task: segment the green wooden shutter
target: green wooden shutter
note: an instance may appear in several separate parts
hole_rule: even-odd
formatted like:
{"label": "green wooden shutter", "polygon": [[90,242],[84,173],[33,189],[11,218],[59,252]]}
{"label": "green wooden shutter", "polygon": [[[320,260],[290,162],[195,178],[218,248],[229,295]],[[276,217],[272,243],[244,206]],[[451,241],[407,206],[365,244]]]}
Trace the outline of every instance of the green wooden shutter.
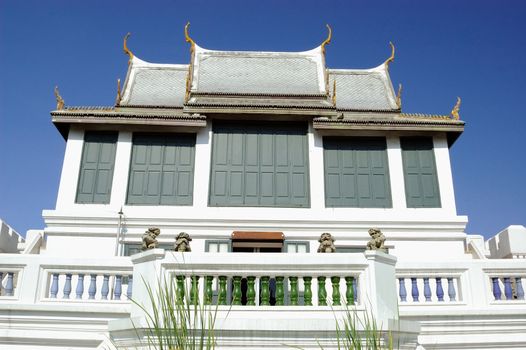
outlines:
{"label": "green wooden shutter", "polygon": [[90,132],[86,132],[84,141],[76,200],[77,203],[83,203],[106,204],[110,202],[117,138],[117,133]]}
{"label": "green wooden shutter", "polygon": [[392,207],[387,154],[385,138],[345,137],[324,137],[323,141],[324,145],[325,196],[326,207],[361,207],[366,208],[383,207]]}
{"label": "green wooden shutter", "polygon": [[214,128],[210,190],[210,206],[267,206],[290,207],[309,207],[308,159],[306,129],[305,124],[249,124],[245,125],[224,123],[215,123]]}
{"label": "green wooden shutter", "polygon": [[425,207],[431,208],[441,206],[439,189],[433,147],[433,141],[431,137],[401,137],[401,143],[403,164],[407,206],[412,208]]}
{"label": "green wooden shutter", "polygon": [[193,178],[195,151],[195,134],[135,134],[133,140],[132,154],[130,168],[127,203],[142,205],[192,205],[193,197]]}

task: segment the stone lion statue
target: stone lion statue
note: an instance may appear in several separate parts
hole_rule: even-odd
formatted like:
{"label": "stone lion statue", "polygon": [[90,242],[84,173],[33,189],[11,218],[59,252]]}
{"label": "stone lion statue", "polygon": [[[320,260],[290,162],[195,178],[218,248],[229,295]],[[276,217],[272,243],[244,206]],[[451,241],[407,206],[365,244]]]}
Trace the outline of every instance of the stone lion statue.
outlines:
{"label": "stone lion statue", "polygon": [[330,233],[322,233],[319,240],[318,240],[320,243],[319,247],[317,251],[319,253],[334,253],[336,250],[334,243],[334,241],[335,241]]}
{"label": "stone lion statue", "polygon": [[192,240],[189,235],[189,234],[185,232],[180,232],[176,238],[175,244],[174,246],[174,250],[178,252],[191,252],[190,243]]}
{"label": "stone lion statue", "polygon": [[368,232],[371,237],[371,238],[367,244],[367,250],[379,250],[385,252],[387,252],[387,248],[383,245],[386,239],[382,232],[378,229],[376,228],[372,228],[368,230]]}
{"label": "stone lion statue", "polygon": [[158,247],[158,242],[156,238],[160,233],[160,229],[155,227],[151,227],[146,231],[145,232],[142,237],[142,246],[141,248],[144,252],[144,250],[153,249]]}

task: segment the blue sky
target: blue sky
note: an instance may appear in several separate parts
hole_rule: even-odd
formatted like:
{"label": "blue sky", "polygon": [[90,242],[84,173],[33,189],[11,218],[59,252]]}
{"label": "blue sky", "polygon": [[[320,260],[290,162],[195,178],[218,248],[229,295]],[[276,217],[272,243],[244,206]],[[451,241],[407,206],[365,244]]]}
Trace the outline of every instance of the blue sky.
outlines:
{"label": "blue sky", "polygon": [[333,40],[327,48],[327,65],[332,68],[367,68],[377,66],[390,55],[388,41],[393,41],[397,49],[395,62],[389,68],[394,85],[403,84],[403,111],[448,114],[458,97],[462,96],[461,117],[467,123],[465,132],[451,150],[451,155],[458,214],[470,216],[467,232],[491,236],[512,223],[526,225],[526,115],[524,105],[526,95],[526,1],[213,1],[16,1],[0,0],[0,216],[21,233],[32,228],[43,228],[41,210],[54,208],[65,146],[65,142],[50,121],[49,111],[55,108],[53,86],[58,85],[67,105],[112,105],[115,99],[117,78],[125,79],[128,58],[122,53],[122,38],[129,30],[132,34],[128,45],[136,55],[147,62],[188,63],[189,55],[183,32],[184,24],[191,20],[191,35],[201,47],[221,50],[302,51],[318,46],[326,35],[325,23],[333,27]]}

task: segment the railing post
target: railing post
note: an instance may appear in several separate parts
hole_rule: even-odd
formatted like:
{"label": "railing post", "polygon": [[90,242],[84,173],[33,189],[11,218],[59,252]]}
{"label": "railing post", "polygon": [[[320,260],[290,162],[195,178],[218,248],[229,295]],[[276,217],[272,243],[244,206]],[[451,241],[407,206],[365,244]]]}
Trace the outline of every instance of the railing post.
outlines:
{"label": "railing post", "polygon": [[406,302],[407,300],[407,293],[405,285],[405,278],[399,278],[399,293],[400,301],[402,302]]}
{"label": "railing post", "polygon": [[184,303],[185,289],[185,276],[181,275],[177,275],[176,278],[176,298],[177,302],[181,305]]}
{"label": "railing post", "polygon": [[304,305],[307,306],[312,306],[312,288],[311,290],[312,277],[309,277],[305,276],[304,278],[303,276],[304,288]]}
{"label": "railing post", "polygon": [[255,281],[256,277],[254,276],[248,276],[247,279],[247,305],[252,305],[250,306],[256,305],[255,300],[255,294],[256,296],[255,288]]}
{"label": "railing post", "polygon": [[70,298],[70,294],[72,289],[71,284],[72,274],[65,274],[66,278],[63,291],[63,297],[64,299],[68,299]]}
{"label": "railing post", "polygon": [[76,291],[76,299],[82,299],[84,291],[84,274],[79,274],[78,277]]}
{"label": "railing post", "polygon": [[444,293],[442,285],[441,279],[442,278],[438,277],[436,279],[436,292],[438,300],[439,301],[444,301]]}
{"label": "railing post", "polygon": [[413,302],[418,302],[419,300],[419,292],[417,282],[417,278],[411,278],[412,290],[411,289],[412,298]]}
{"label": "railing post", "polygon": [[234,276],[233,279],[233,292],[232,305],[242,305],[241,300],[242,295],[241,288],[241,281],[242,277],[240,276]]}
{"label": "railing post", "polygon": [[346,277],[345,276],[346,286],[346,293],[347,305],[353,305],[355,304],[354,297],[354,277],[350,276]]}
{"label": "railing post", "polygon": [[505,277],[504,280],[504,290],[506,298],[506,300],[512,300],[513,298],[512,288],[511,284],[511,280],[509,277]]}
{"label": "railing post", "polygon": [[213,298],[213,289],[212,291],[213,278],[215,277],[211,276],[205,276],[205,280],[204,297],[204,303],[205,305],[209,305],[212,304]]}
{"label": "railing post", "polygon": [[119,300],[121,299],[122,291],[122,275],[116,275],[115,278],[114,295],[114,300]]}
{"label": "railing post", "polygon": [[290,278],[289,276],[290,286],[290,305],[294,305],[294,306],[298,305],[298,277],[291,276]]}
{"label": "railing post", "polygon": [[493,293],[495,300],[501,300],[502,293],[501,292],[499,284],[499,278],[497,277],[492,277]]}
{"label": "railing post", "polygon": [[332,276],[334,277],[331,277],[332,287],[332,292],[333,306],[337,306],[341,305],[340,287],[340,277],[336,276]]}
{"label": "railing post", "polygon": [[108,299],[109,289],[109,275],[105,275],[107,274],[103,275],[103,284],[101,290],[101,298],[102,300],[106,300]]}
{"label": "railing post", "polygon": [[284,277],[282,276],[276,276],[276,304],[277,306],[281,306],[284,305],[284,284],[283,286]]}
{"label": "railing post", "polygon": [[126,294],[127,298],[130,299],[132,298],[133,288],[133,275],[129,275],[128,278],[128,284]]}
{"label": "railing post", "polygon": [[[59,274],[57,273],[53,273],[52,276],[52,282],[50,292],[50,298],[57,298],[58,290],[58,282]],[[6,285],[6,296],[7,294],[8,288]]]}
{"label": "railing post", "polygon": [[226,295],[227,295],[226,285],[227,283],[227,276],[219,276],[219,282],[218,301],[218,305],[227,305]]}
{"label": "railing post", "polygon": [[261,286],[261,301],[260,305],[266,306],[270,305],[270,298],[269,285],[269,281],[270,277],[268,276],[263,276],[260,278]]}
{"label": "railing post", "polygon": [[448,294],[450,301],[456,301],[456,293],[454,283],[454,281],[452,277],[448,277],[450,278],[447,278],[448,284]]}
{"label": "railing post", "polygon": [[190,301],[192,305],[197,305],[199,302],[198,294],[199,292],[199,278],[201,277],[192,274],[191,279],[190,297]]}
{"label": "railing post", "polygon": [[90,283],[88,291],[89,299],[95,299],[96,289],[96,281],[97,275],[95,274],[90,274]]}
{"label": "railing post", "polygon": [[325,286],[325,283],[326,277],[320,276],[319,275],[317,279],[318,281],[318,305],[321,306],[327,306],[327,294]]}
{"label": "railing post", "polygon": [[425,301],[427,302],[431,301],[431,291],[429,283],[429,279],[428,277],[424,277],[423,279],[424,283],[424,293]]}

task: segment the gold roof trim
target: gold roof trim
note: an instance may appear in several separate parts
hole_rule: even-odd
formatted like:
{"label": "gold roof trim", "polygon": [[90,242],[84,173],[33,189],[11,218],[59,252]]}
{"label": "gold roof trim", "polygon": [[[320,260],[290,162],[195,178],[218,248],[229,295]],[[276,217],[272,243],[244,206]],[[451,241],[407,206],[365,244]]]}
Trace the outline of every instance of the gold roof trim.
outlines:
{"label": "gold roof trim", "polygon": [[326,39],[322,42],[321,47],[323,53],[325,54],[325,46],[329,44],[330,44],[332,37],[332,30],[329,24],[326,24],[326,26],[328,30],[328,35]]}
{"label": "gold roof trim", "polygon": [[335,78],[333,82],[333,86],[332,103],[335,107],[336,105],[336,79]]}
{"label": "gold roof trim", "polygon": [[61,96],[59,92],[58,86],[55,86],[54,90],[54,94],[56,98],[57,105],[56,106],[56,110],[63,110],[64,108],[65,103],[63,98]]}
{"label": "gold roof trim", "polygon": [[407,118],[427,119],[432,119],[451,120],[450,116],[444,115],[425,114],[419,113],[400,113],[400,117]]}
{"label": "gold roof trim", "polygon": [[396,97],[396,103],[399,109],[401,109],[402,105],[401,96],[403,88],[402,89],[402,85],[400,82],[398,90]]}
{"label": "gold roof trim", "polygon": [[189,30],[190,22],[188,21],[184,28],[185,40],[186,42],[190,43],[190,56],[191,54],[190,61],[186,81],[185,100],[184,98],[185,103],[189,101],[190,96],[190,92],[192,83],[193,71],[193,67],[195,52],[195,42],[189,35]]}
{"label": "gold roof trim", "polygon": [[131,34],[129,31],[125,36],[123,42],[123,49],[126,55],[127,54],[129,56],[128,65],[130,64],[134,56],[132,52],[128,49],[127,45],[127,41],[129,37]]}
{"label": "gold roof trim", "polygon": [[117,93],[115,105],[118,106],[120,103],[122,95],[121,94],[121,85],[120,78],[118,78],[117,81]]}
{"label": "gold roof trim", "polygon": [[389,64],[394,61],[395,57],[395,47],[393,43],[391,42],[389,42],[389,44],[391,47],[391,53],[390,57],[383,63],[385,64],[387,68],[389,68]]}
{"label": "gold roof trim", "polygon": [[459,110],[460,108],[461,102],[461,98],[459,97],[457,97],[457,101],[451,112],[451,114],[452,118],[456,120],[460,120]]}

